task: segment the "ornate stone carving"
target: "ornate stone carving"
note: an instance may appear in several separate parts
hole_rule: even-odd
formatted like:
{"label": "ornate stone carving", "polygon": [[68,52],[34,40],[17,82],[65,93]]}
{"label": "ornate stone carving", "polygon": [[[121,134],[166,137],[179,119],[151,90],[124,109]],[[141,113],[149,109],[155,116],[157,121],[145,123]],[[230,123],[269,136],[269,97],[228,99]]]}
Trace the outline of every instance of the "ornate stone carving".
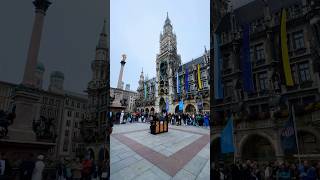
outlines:
{"label": "ornate stone carving", "polygon": [[40,116],[40,119],[36,121],[35,119],[33,122],[33,131],[35,132],[37,139],[48,140],[55,142],[57,135],[55,130],[56,128],[54,123],[54,119],[52,118],[47,118],[43,116]]}
{"label": "ornate stone carving", "polygon": [[7,113],[1,110],[0,113],[0,138],[2,138],[6,136],[7,136],[8,132],[8,126],[10,126],[13,122],[13,121],[15,118],[16,117],[14,109],[11,113]]}

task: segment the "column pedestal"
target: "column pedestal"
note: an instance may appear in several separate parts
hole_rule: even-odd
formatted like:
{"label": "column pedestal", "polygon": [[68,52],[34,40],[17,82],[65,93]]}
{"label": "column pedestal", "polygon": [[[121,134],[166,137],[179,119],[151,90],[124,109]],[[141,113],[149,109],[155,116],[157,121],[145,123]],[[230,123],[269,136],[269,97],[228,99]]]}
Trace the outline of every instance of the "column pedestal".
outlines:
{"label": "column pedestal", "polygon": [[27,141],[36,141],[36,137],[32,127],[33,120],[38,120],[39,118],[40,99],[40,95],[37,94],[36,90],[27,88],[22,86],[21,86],[16,89],[14,100],[15,98],[16,112],[16,118],[11,126],[9,126],[9,130],[8,135],[10,140]]}

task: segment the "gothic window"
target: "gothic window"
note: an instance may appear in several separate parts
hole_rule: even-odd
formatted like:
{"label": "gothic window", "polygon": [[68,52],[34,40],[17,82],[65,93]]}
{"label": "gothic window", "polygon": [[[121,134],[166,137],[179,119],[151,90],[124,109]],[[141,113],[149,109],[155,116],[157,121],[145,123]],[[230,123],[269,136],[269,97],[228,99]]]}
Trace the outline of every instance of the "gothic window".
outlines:
{"label": "gothic window", "polygon": [[71,106],[74,107],[74,101],[72,101]]}
{"label": "gothic window", "polygon": [[249,110],[250,108],[250,113],[255,113],[259,112],[259,106],[257,105],[252,105],[254,106],[250,106],[250,107]]}
{"label": "gothic window", "polygon": [[228,97],[232,97],[233,90],[232,81],[227,82],[225,84],[224,92],[226,99]]}
{"label": "gothic window", "polygon": [[52,99],[49,100],[49,105],[53,105],[54,104],[54,100]]}
{"label": "gothic window", "polygon": [[261,107],[261,111],[264,112],[269,112],[269,105],[267,104],[262,104]]}
{"label": "gothic window", "polygon": [[69,141],[66,139],[63,144],[63,150],[64,152],[68,151],[68,149]]}
{"label": "gothic window", "polygon": [[79,116],[79,112],[76,112],[75,115],[76,118],[80,117]]}
{"label": "gothic window", "polygon": [[223,60],[223,68],[224,70],[228,69],[230,65],[228,64],[230,64],[229,60],[230,62],[229,55],[230,54],[225,54]]}
{"label": "gothic window", "polygon": [[257,64],[262,63],[264,62],[265,58],[265,54],[263,44],[260,44],[255,46],[255,51]]}
{"label": "gothic window", "polygon": [[293,41],[293,48],[296,49],[301,49],[305,47],[304,41],[304,37],[302,29],[301,31],[300,31],[293,33],[293,37],[292,35]]}
{"label": "gothic window", "polygon": [[68,137],[69,135],[69,130],[65,130],[65,137]]}
{"label": "gothic window", "polygon": [[251,46],[250,51],[250,61],[253,63],[255,59],[254,52],[253,48]]}
{"label": "gothic window", "polygon": [[80,103],[78,102],[77,104],[77,108],[80,108]]}
{"label": "gothic window", "polygon": [[309,63],[308,62],[304,62],[306,63],[299,64],[299,73],[301,82],[310,81],[311,79],[310,71],[309,67]]}
{"label": "gothic window", "polygon": [[299,84],[299,79],[297,70],[297,66],[296,65],[292,65],[291,67],[291,71],[294,83],[295,84]]}
{"label": "gothic window", "polygon": [[76,150],[76,144],[72,143],[72,152],[75,152]]}
{"label": "gothic window", "polygon": [[66,126],[69,127],[70,125],[70,120],[67,120],[66,122]]}
{"label": "gothic window", "polygon": [[312,103],[316,101],[316,97],[313,95],[309,96],[307,96],[302,98],[302,102],[305,104],[307,104]]}
{"label": "gothic window", "polygon": [[69,99],[66,99],[66,103],[65,101],[66,105],[69,105]]}
{"label": "gothic window", "polygon": [[68,111],[67,114],[68,117],[71,117],[72,116],[72,112],[70,111]]}
{"label": "gothic window", "polygon": [[262,90],[267,90],[268,88],[268,79],[267,72],[264,72],[259,74],[258,73],[258,77],[260,89],[260,90],[264,91]]}
{"label": "gothic window", "polygon": [[208,82],[207,81],[203,81],[203,86],[205,89],[208,88]]}

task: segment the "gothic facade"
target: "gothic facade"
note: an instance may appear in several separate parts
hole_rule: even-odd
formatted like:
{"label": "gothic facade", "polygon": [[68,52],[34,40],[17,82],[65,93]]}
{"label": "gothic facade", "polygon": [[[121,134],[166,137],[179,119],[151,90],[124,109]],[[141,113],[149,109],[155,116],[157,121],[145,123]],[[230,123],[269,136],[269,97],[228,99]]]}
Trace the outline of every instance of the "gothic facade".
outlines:
{"label": "gothic facade", "polygon": [[[179,111],[178,105],[181,98],[184,103],[184,107],[183,112],[187,112],[194,113],[202,111],[209,111],[209,62],[210,60],[209,51],[205,50],[203,55],[184,64],[181,63],[181,57],[177,52],[177,44],[176,35],[173,31],[173,27],[169,18],[168,14],[163,27],[163,30],[160,35],[160,51],[156,58],[156,77],[149,79],[145,79],[144,75],[142,70],[140,77],[138,90],[138,97],[136,101],[137,111],[141,112],[150,113],[166,111],[174,113]],[[198,77],[198,71],[200,71],[200,81]],[[199,88],[199,81],[201,84],[202,88]]]}
{"label": "gothic facade", "polygon": [[[250,159],[266,161],[286,158],[281,146],[280,137],[281,130],[289,116],[289,107],[294,106],[295,110],[299,147],[300,151],[306,159],[319,157],[320,151],[320,128],[320,112],[318,107],[320,100],[319,55],[315,49],[319,49],[319,37],[314,34],[319,31],[319,10],[320,6],[318,1],[295,0],[279,2],[275,0],[259,1],[255,1],[226,13],[217,20],[216,27],[212,27],[215,33],[221,35],[221,41],[220,50],[222,58],[222,68],[220,73],[223,90],[223,99],[212,98],[212,105],[212,139],[211,150],[215,160],[220,159],[220,134],[228,119],[227,114],[232,113],[234,118],[234,138],[236,150],[235,155],[237,159]],[[252,74],[254,91],[250,93],[244,90],[244,82],[247,80],[242,78],[243,70],[241,66],[241,46],[243,30],[241,24],[250,23],[250,58],[252,66]],[[283,69],[281,65],[280,26],[280,15],[283,7],[287,12],[287,31],[290,66],[294,84],[293,86],[287,86],[281,76]],[[215,84],[212,77],[211,85]]]}

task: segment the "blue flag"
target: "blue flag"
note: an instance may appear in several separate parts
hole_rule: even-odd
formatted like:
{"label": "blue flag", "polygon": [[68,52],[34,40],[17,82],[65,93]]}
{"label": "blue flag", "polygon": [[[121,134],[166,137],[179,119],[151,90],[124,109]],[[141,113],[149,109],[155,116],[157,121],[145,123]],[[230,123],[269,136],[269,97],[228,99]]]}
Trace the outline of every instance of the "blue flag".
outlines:
{"label": "blue flag", "polygon": [[189,90],[189,83],[188,85],[189,79],[188,81],[189,76],[188,67],[186,67],[185,80],[185,87],[186,95]]}
{"label": "blue flag", "polygon": [[295,131],[294,124],[294,115],[292,111],[291,112],[288,120],[285,124],[281,131],[280,137],[281,141],[281,143],[283,150],[285,154],[293,154],[297,153],[297,148]]}
{"label": "blue flag", "polygon": [[166,111],[169,112],[169,105],[168,98],[166,98]]}
{"label": "blue flag", "polygon": [[147,84],[145,82],[144,85],[144,98],[147,99],[147,86],[146,88]]}
{"label": "blue flag", "polygon": [[234,152],[234,148],[233,135],[233,123],[232,116],[230,116],[230,117],[227,124],[223,130],[221,134],[221,152],[224,153],[229,153]]}
{"label": "blue flag", "polygon": [[179,77],[179,73],[177,71],[177,78],[176,76],[177,80],[176,78],[177,84],[177,94],[179,95],[180,94],[180,90]]}
{"label": "blue flag", "polygon": [[179,103],[179,111],[183,111],[184,105],[182,98]]}
{"label": "blue flag", "polygon": [[252,92],[254,91],[254,87],[252,75],[252,65],[250,59],[250,36],[249,32],[250,28],[249,24],[247,24],[243,26],[243,38],[242,42],[241,59],[242,69],[241,67],[242,73],[243,85],[244,91],[248,92]]}
{"label": "blue flag", "polygon": [[221,75],[222,77],[222,58],[220,50],[221,38],[219,34],[214,34],[214,89],[215,99],[222,99],[223,97],[223,89]]}

